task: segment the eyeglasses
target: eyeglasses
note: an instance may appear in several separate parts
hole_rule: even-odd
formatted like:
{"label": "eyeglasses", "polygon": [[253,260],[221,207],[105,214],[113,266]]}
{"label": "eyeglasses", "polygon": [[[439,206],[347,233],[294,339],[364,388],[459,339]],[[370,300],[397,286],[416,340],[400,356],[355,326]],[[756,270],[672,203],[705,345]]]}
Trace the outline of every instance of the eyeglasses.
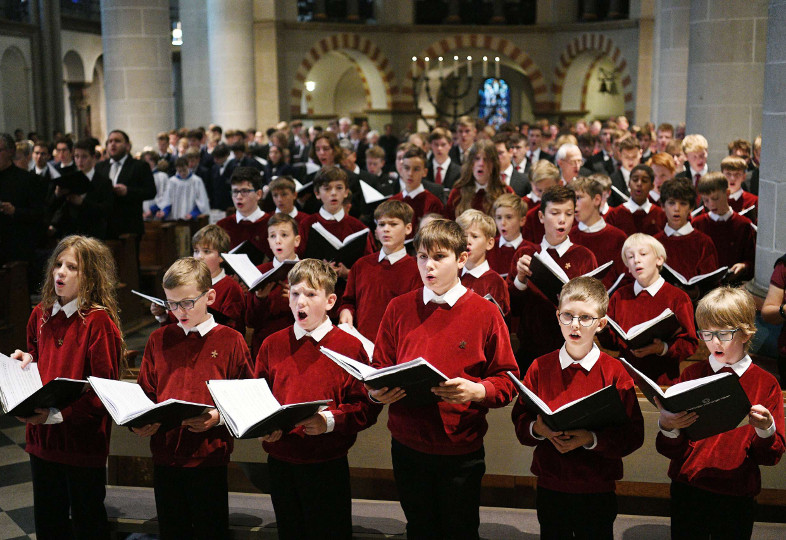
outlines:
{"label": "eyeglasses", "polygon": [[701,330],[697,331],[697,334],[700,339],[706,342],[712,341],[713,337],[717,337],[719,341],[723,342],[727,342],[733,340],[734,334],[740,330],[738,327],[737,329],[727,330],[710,331],[706,330]]}
{"label": "eyeglasses", "polygon": [[599,317],[594,317],[587,315],[574,315],[568,312],[561,312],[558,314],[558,318],[561,324],[566,325],[571,325],[576,318],[582,327],[589,327],[593,325],[595,321],[599,319]]}
{"label": "eyeglasses", "polygon": [[253,189],[245,188],[243,189],[232,189],[230,194],[234,197],[240,196],[241,195],[246,196],[256,191]]}
{"label": "eyeglasses", "polygon": [[209,291],[205,291],[197,297],[193,299],[186,299],[179,301],[165,301],[166,309],[170,311],[176,311],[179,307],[185,311],[193,309],[197,301]]}

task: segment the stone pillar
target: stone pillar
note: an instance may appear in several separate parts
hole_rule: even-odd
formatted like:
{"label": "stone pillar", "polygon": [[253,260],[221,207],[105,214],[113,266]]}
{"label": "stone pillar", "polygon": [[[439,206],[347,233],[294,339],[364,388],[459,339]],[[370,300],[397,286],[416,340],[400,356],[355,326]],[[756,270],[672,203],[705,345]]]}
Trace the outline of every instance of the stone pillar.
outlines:
{"label": "stone pillar", "polygon": [[727,144],[734,139],[742,138],[751,141],[761,130],[765,52],[767,32],[767,0],[750,0],[742,10],[737,2],[690,2],[690,45],[688,63],[686,133],[702,133],[709,142],[709,168],[718,171],[721,159],[727,154]]}
{"label": "stone pillar", "polygon": [[651,109],[653,122],[657,124],[667,122],[676,125],[685,121],[686,110],[690,24],[690,0],[658,0],[655,10],[654,44],[653,51],[653,76],[651,80],[652,92]]}
{"label": "stone pillar", "polygon": [[102,41],[103,45],[107,130],[120,129],[128,133],[133,146],[132,152],[141,150],[145,145],[154,145],[157,132],[174,128],[174,105],[172,79],[171,34],[168,0],[101,0]]}
{"label": "stone pillar", "polygon": [[211,93],[208,55],[207,0],[181,0],[179,11],[183,36],[183,43],[181,47],[181,62],[184,123],[186,127],[206,126],[212,121],[211,106]]}
{"label": "stone pillar", "polygon": [[254,59],[254,33],[253,4],[252,0],[236,0],[232,2],[225,2],[218,0],[207,0],[207,13],[208,51],[212,121],[221,125],[225,129],[245,129],[254,125],[256,118],[255,108]]}
{"label": "stone pillar", "polygon": [[762,296],[766,294],[775,260],[786,253],[786,220],[783,215],[786,210],[786,173],[783,169],[782,165],[786,159],[786,146],[782,145],[786,137],[786,93],[782,87],[786,78],[786,36],[782,31],[786,26],[786,0],[770,0],[767,28],[766,59],[763,88],[764,92],[762,126],[762,148],[759,193],[759,205],[755,279],[752,288]]}
{"label": "stone pillar", "polygon": [[65,130],[65,112],[63,82],[63,66],[61,44],[61,19],[59,2],[49,2],[45,0],[39,0],[37,4],[37,14],[39,19],[40,37],[40,51],[42,89],[41,93],[43,114],[42,115],[43,124],[37,128],[45,138],[51,137],[53,130]]}

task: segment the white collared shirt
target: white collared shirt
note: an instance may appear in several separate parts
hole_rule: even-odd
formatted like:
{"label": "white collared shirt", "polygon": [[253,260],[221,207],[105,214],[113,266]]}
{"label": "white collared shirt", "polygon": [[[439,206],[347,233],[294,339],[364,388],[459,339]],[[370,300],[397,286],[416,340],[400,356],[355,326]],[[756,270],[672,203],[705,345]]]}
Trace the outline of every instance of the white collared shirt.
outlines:
{"label": "white collared shirt", "polygon": [[729,199],[736,200],[734,201],[739,200],[742,196],[744,190],[741,188],[735,192],[729,195]]}
{"label": "white collared shirt", "polygon": [[59,301],[55,301],[52,307],[51,317],[54,317],[58,312],[62,310],[66,317],[66,318],[70,318],[78,309],[78,297],[67,303],[62,307]]}
{"label": "white collared shirt", "polygon": [[604,202],[600,208],[600,210],[599,211],[602,216],[607,214],[609,212],[610,208],[607,202]]}
{"label": "white collared shirt", "polygon": [[88,178],[91,182],[93,178],[95,173],[95,168],[92,168],[91,170],[86,173],[84,173],[87,178]]}
{"label": "white collared shirt", "polygon": [[563,242],[556,246],[549,244],[544,235],[540,245],[543,252],[550,248],[555,249],[560,257],[564,256],[568,249],[573,245],[569,237],[567,237]]}
{"label": "white collared shirt", "polygon": [[509,241],[505,239],[503,235],[500,235],[499,240],[499,248],[508,246],[513,248],[515,251],[523,241],[523,236],[519,233],[518,237],[513,240]]}
{"label": "white collared shirt", "polygon": [[653,189],[649,193],[649,197],[650,197],[655,201],[659,201],[661,196],[659,192]]}
{"label": "white collared shirt", "polygon": [[329,333],[333,326],[329,318],[326,316],[324,321],[318,325],[315,329],[309,332],[302,328],[297,321],[294,323],[293,328],[296,339],[299,340],[308,335],[318,343]]}
{"label": "white collared shirt", "polygon": [[298,256],[296,254],[294,258],[295,259],[285,259],[285,261],[279,261],[275,256],[272,260],[272,264],[274,269],[275,269],[281,266],[286,260],[293,261],[298,261],[300,260]]}
{"label": "white collared shirt", "polygon": [[391,265],[392,265],[404,258],[407,254],[406,252],[406,248],[401,248],[401,249],[390,254],[387,254],[384,247],[380,251],[378,259],[378,262],[382,262],[386,257]]}
{"label": "white collared shirt", "polygon": [[424,305],[430,302],[439,303],[446,303],[452,308],[455,304],[467,291],[466,287],[462,286],[460,280],[443,295],[438,295],[427,287],[424,287],[423,292],[423,299]]}
{"label": "white collared shirt", "polygon": [[541,199],[542,198],[533,193],[535,192],[530,192],[527,196],[533,203],[537,203],[540,202]]}
{"label": "white collared shirt", "polygon": [[238,211],[235,212],[236,223],[240,223],[242,221],[246,221],[255,222],[262,218],[265,214],[258,206],[252,213],[247,216],[244,216]]}
{"label": "white collared shirt", "polygon": [[504,174],[504,183],[509,186],[514,169],[512,162],[505,170],[500,172],[500,176],[502,179]]}
{"label": "white collared shirt", "polygon": [[527,160],[526,155],[519,164],[515,164],[512,160],[512,164],[516,171],[521,173],[523,174],[526,168],[527,162]]}
{"label": "white collared shirt", "polygon": [[[286,214],[295,219],[299,212],[297,208],[293,208],[293,210]],[[281,210],[280,211],[277,207],[276,212],[277,213],[282,213]]]}
{"label": "white collared shirt", "polygon": [[208,315],[207,319],[201,323],[187,330],[179,321],[177,324],[184,332],[187,335],[192,332],[198,332],[202,338],[203,337],[214,328],[218,326],[214,319],[212,315]]}
{"label": "white collared shirt", "polygon": [[414,198],[425,191],[425,188],[422,183],[419,186],[411,191],[407,191],[403,186],[401,192],[403,197],[407,197]]}
{"label": "white collared shirt", "polygon": [[442,178],[444,184],[445,175],[451,163],[451,158],[447,157],[443,163],[439,164],[434,159],[433,164],[433,177],[436,178],[437,170],[439,168],[441,168]]}
{"label": "white collared shirt", "polygon": [[631,172],[623,167],[620,167],[620,171],[623,177],[626,187],[629,183]]}
{"label": "white collared shirt", "polygon": [[[123,166],[128,158],[129,154],[127,154],[119,160],[110,159],[110,175],[110,179],[115,187],[117,184],[117,179],[119,176]],[[114,177],[112,177],[111,171],[112,171],[111,165],[118,164]]]}
{"label": "white collared shirt", "polygon": [[574,360],[568,353],[565,345],[563,345],[559,352],[559,359],[562,371],[572,365],[577,364],[586,371],[589,372],[598,360],[600,355],[600,350],[597,345],[593,344],[592,348],[586,356],[579,360]]}
{"label": "white collared shirt", "polygon": [[215,285],[225,277],[226,277],[226,272],[222,269],[218,275],[216,277],[212,278],[212,285]]}
{"label": "white collared shirt", "polygon": [[648,215],[653,205],[651,201],[650,202],[648,198],[641,206],[635,203],[632,198],[631,198],[626,201],[622,204],[632,213],[634,213],[639,210],[643,210]]}
{"label": "white collared shirt", "polygon": [[724,222],[729,220],[732,216],[734,212],[730,207],[729,209],[724,215],[719,215],[714,212],[709,212],[709,218],[716,222],[720,221]]}
{"label": "white collared shirt", "polygon": [[487,185],[483,185],[475,181],[474,183],[476,192],[480,190],[485,190],[487,189]]}
{"label": "white collared shirt", "polygon": [[663,277],[659,277],[658,279],[646,288],[641,286],[638,281],[634,281],[634,293],[637,297],[645,289],[650,295],[654,297],[665,283],[665,279]]}
{"label": "white collared shirt", "polygon": [[344,209],[340,207],[337,213],[332,214],[326,210],[324,206],[319,206],[319,215],[324,219],[331,221],[341,221],[344,217]]}
{"label": "white collared shirt", "polygon": [[667,224],[664,229],[666,235],[670,237],[673,236],[685,236],[693,232],[693,227],[690,222],[688,222],[677,230],[673,229],[670,225]]}
{"label": "white collared shirt", "polygon": [[606,225],[605,221],[602,217],[593,224],[589,226],[585,225],[583,222],[579,222],[578,227],[580,231],[590,233],[595,233],[600,231],[604,229]]}
{"label": "white collared shirt", "polygon": [[465,266],[462,270],[462,276],[469,274],[475,278],[479,278],[483,275],[490,270],[490,266],[487,260],[484,260],[484,262],[470,270]]}
{"label": "white collared shirt", "polygon": [[706,163],[705,165],[701,171],[696,171],[691,168],[693,167],[689,167],[690,173],[690,179],[692,183],[695,183],[695,178],[696,174],[698,174],[703,178],[708,172],[708,166]]}

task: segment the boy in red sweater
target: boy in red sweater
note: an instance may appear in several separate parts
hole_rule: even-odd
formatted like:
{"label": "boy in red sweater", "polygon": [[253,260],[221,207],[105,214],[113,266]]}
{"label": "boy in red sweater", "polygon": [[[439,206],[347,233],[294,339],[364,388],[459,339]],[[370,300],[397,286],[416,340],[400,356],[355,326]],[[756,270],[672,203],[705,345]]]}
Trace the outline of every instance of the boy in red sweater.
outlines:
{"label": "boy in red sweater", "polygon": [[717,250],[719,265],[728,267],[733,282],[746,281],[753,278],[755,257],[756,229],[748,218],[740,215],[729,206],[729,197],[728,182],[722,173],[710,172],[700,179],[698,190],[707,213],[702,214],[693,220],[692,224],[694,228],[710,237]]}
{"label": "boy in red sweater", "polygon": [[267,243],[267,225],[270,215],[266,213],[258,206],[263,194],[261,185],[262,177],[259,171],[253,167],[237,167],[233,172],[230,180],[232,199],[236,212],[220,220],[217,224],[229,234],[231,250],[244,241],[248,241],[255,247],[269,258],[273,258]]}
{"label": "boy in red sweater", "polygon": [[[268,336],[291,325],[294,321],[289,306],[289,285],[284,282],[270,284],[251,293],[247,293],[245,299],[245,322],[248,327],[253,328],[251,347],[252,357],[255,357],[263,341]],[[280,266],[284,261],[299,260],[296,250],[300,243],[300,237],[297,221],[289,215],[284,213],[275,213],[268,222],[268,241],[275,258],[271,261],[262,264],[257,267],[262,274]]]}
{"label": "boy in red sweater", "polygon": [[748,425],[697,441],[689,441],[679,430],[690,425],[697,419],[696,412],[669,413],[661,408],[656,446],[659,453],[671,459],[668,474],[671,479],[671,520],[672,538],[729,538],[742,539],[751,537],[756,505],[755,497],[761,490],[760,465],[777,465],[784,451],[784,408],[782,392],[775,377],[752,363],[747,351],[755,331],[756,308],[752,295],[743,289],[719,288],[710,292],[699,302],[696,313],[699,337],[706,342],[710,353],[709,361],[694,364],[685,369],[679,380],[684,382],[728,370],[737,377],[752,405],[748,417]]}
{"label": "boy in red sweater", "polygon": [[627,236],[638,232],[653,235],[661,231],[665,225],[667,220],[663,210],[660,206],[653,204],[648,198],[654,184],[654,173],[651,168],[645,165],[638,165],[631,170],[628,185],[630,193],[630,199],[619,205],[611,208],[605,218],[607,223],[614,226],[623,231]]}
{"label": "boy in red sweater", "polygon": [[391,199],[403,201],[413,209],[412,228],[407,235],[407,239],[413,238],[418,229],[421,218],[425,215],[431,213],[443,214],[444,206],[437,196],[425,189],[422,183],[427,174],[427,161],[425,152],[420,148],[414,145],[410,145],[398,151],[403,153],[399,170],[399,177],[403,185],[402,190],[394,195]]}
{"label": "boy in red sweater", "polygon": [[552,410],[613,384],[617,390],[628,417],[627,423],[592,431],[580,429],[554,433],[544,422],[542,416],[529,413],[519,399],[514,406],[512,416],[518,439],[522,444],[535,447],[531,470],[538,478],[536,507],[542,538],[613,538],[613,525],[617,512],[615,481],[623,477],[623,458],[642,446],[644,434],[643,420],[632,379],[616,359],[602,352],[593,342],[594,338],[606,325],[605,315],[609,297],[601,281],[588,277],[577,277],[568,282],[561,291],[557,316],[565,343],[560,349],[535,360],[526,373],[523,383],[544,401]]}
{"label": "boy in red sweater", "polygon": [[745,214],[754,224],[757,223],[757,208],[752,208],[758,205],[758,199],[757,195],[743,190],[742,186],[746,178],[747,164],[745,160],[737,156],[728,156],[721,161],[721,171],[728,181],[729,191],[729,204],[734,211],[738,213],[748,210]]}
{"label": "boy in red sweater", "polygon": [[696,339],[692,303],[685,292],[667,283],[660,275],[660,269],[666,260],[666,252],[662,244],[649,235],[638,233],[629,237],[624,244],[621,253],[635,282],[621,287],[611,296],[607,316],[627,332],[631,327],[652,319],[668,308],[674,313],[681,326],[681,330],[667,342],[656,340],[648,346],[633,350],[627,348],[623,340],[617,338],[616,334],[605,333],[600,336],[604,346],[620,349],[620,355],[631,362],[635,367],[660,384],[669,384],[679,376],[679,363],[695,353],[698,343]]}
{"label": "boy in red sweater", "polygon": [[351,497],[347,453],[355,441],[358,432],[374,424],[381,407],[371,403],[361,383],[320,352],[322,346],[365,363],[369,361],[361,344],[356,338],[334,327],[326,314],[337,300],[334,291],[337,275],[326,262],[308,259],[298,263],[288,274],[290,305],[295,324],[270,336],[264,341],[257,357],[254,376],[266,379],[273,394],[281,404],[326,399],[332,400],[328,408],[301,422],[298,428],[287,434],[277,431],[261,439],[268,455],[268,468],[270,475],[270,490],[280,538],[352,538]]}
{"label": "boy in red sweater", "polygon": [[[206,308],[215,302],[216,292],[211,286],[210,273],[205,262],[190,257],[177,260],[166,272],[163,281],[168,306],[179,322],[164,326],[152,333],[146,346],[137,383],[155,404],[172,398],[199,403],[214,404],[205,382],[212,379],[242,379],[251,377],[251,358],[243,336],[231,328],[217,324]],[[151,437],[150,445],[154,464],[154,486],[160,533],[163,538],[188,538],[196,535],[207,538],[228,538],[228,500],[227,467],[233,447],[233,439],[225,427],[219,424],[219,412],[212,407],[203,414],[183,421],[182,426],[162,431],[160,423],[132,429],[138,436]]]}
{"label": "boy in red sweater", "polygon": [[523,199],[514,194],[507,193],[498,197],[492,206],[492,210],[499,236],[492,249],[486,253],[490,267],[502,277],[506,277],[514,254],[523,241],[521,230],[525,223],[527,211],[527,206]]}
{"label": "boy in red sweater", "polygon": [[530,266],[534,253],[548,254],[562,268],[569,278],[577,277],[597,268],[596,258],[589,249],[572,243],[568,235],[573,226],[576,197],[572,189],[564,186],[553,186],[544,193],[538,216],[546,232],[537,245],[527,243],[520,246],[514,255],[507,278],[511,302],[511,312],[513,316],[521,316],[517,332],[520,343],[516,356],[521,370],[526,370],[534,359],[558,348],[563,340],[559,329],[549,322],[556,306],[557,298],[548,298],[535,286],[529,287]]}
{"label": "boy in red sweater", "polygon": [[552,163],[544,159],[545,160],[539,160],[532,170],[530,183],[532,191],[523,198],[528,207],[522,227],[522,235],[524,239],[532,243],[536,244],[540,242],[545,231],[543,226],[538,217],[541,205],[541,198],[546,190],[560,182],[561,176],[560,170]]}
{"label": "boy in red sweater", "polygon": [[343,297],[339,319],[340,323],[355,324],[360,333],[373,342],[375,338],[386,307],[392,299],[419,287],[420,279],[415,260],[407,254],[404,243],[412,228],[413,209],[400,200],[391,199],[382,203],[375,209],[374,218],[377,225],[376,235],[382,246],[380,252],[365,256],[357,261],[350,271]]}
{"label": "boy in red sweater", "polygon": [[385,367],[423,357],[448,377],[447,381],[432,390],[438,400],[431,404],[421,405],[398,401],[405,395],[401,388],[368,389],[371,397],[383,403],[390,403],[388,426],[392,435],[392,463],[401,504],[407,519],[407,537],[412,538],[478,538],[480,483],[485,471],[483,437],[487,430],[486,414],[489,408],[503,407],[512,399],[513,384],[505,375],[506,370],[518,373],[504,320],[498,309],[489,302],[461,285],[457,276],[467,261],[466,237],[457,223],[437,219],[421,229],[415,239],[418,266],[424,287],[393,299],[386,310],[375,344],[373,367]]}
{"label": "boy in red sweater", "polygon": [[270,182],[269,187],[269,191],[276,208],[275,213],[283,213],[288,215],[295,219],[300,227],[310,215],[297,209],[295,203],[297,196],[296,185],[291,176],[280,176]]}
{"label": "boy in red sweater", "polygon": [[[220,318],[225,317],[223,324],[244,334],[245,330],[244,315],[244,293],[238,282],[227,276],[221,265],[223,261],[220,253],[226,253],[230,248],[230,239],[226,231],[217,225],[207,225],[196,232],[192,238],[193,254],[194,258],[204,261],[210,271],[212,284],[216,294],[215,300],[210,307],[211,312],[218,313]],[[160,324],[175,324],[177,320],[174,314],[155,303],[151,303],[150,310]]]}
{"label": "boy in red sweater", "polygon": [[486,258],[487,253],[494,247],[496,231],[496,225],[491,217],[477,210],[469,209],[455,219],[466,235],[468,254],[467,261],[461,273],[461,284],[481,296],[490,294],[502,309],[503,315],[507,317],[510,310],[510,300],[506,282],[499,274],[491,269]]}

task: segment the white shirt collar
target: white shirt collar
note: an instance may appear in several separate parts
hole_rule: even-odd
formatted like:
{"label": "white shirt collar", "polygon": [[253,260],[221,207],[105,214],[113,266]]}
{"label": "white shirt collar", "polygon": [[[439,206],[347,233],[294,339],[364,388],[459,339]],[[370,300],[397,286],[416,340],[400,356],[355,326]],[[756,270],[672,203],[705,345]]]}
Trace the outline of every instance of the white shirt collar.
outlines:
{"label": "white shirt collar", "polygon": [[226,272],[222,269],[221,271],[216,277],[212,278],[212,285],[215,285],[225,277],[226,277]]}
{"label": "white shirt collar", "polygon": [[[299,213],[297,208],[292,208],[294,209],[290,212],[286,214],[290,216],[291,217],[295,219],[298,214]],[[276,212],[277,213],[281,213],[281,209],[280,211],[277,207]]]}
{"label": "white shirt collar", "polygon": [[620,171],[623,177],[625,185],[627,186],[628,185],[631,172],[623,167],[620,167]]}
{"label": "white shirt collar", "polygon": [[693,232],[693,227],[690,222],[689,222],[677,230],[673,229],[670,225],[667,224],[664,229],[666,235],[670,237],[673,236],[685,236]]}
{"label": "white shirt collar", "polygon": [[443,178],[444,180],[444,175],[446,172],[448,168],[451,163],[451,159],[448,155],[443,163],[439,164],[434,159],[433,164],[433,171],[436,176],[436,171],[438,167],[442,167]]}
{"label": "white shirt collar", "polygon": [[605,221],[602,217],[596,222],[590,226],[585,225],[583,222],[579,222],[578,227],[580,231],[590,233],[595,233],[600,231],[604,229],[606,225]]}
{"label": "white shirt collar", "polygon": [[235,211],[236,223],[240,223],[242,221],[246,221],[255,222],[262,218],[265,214],[258,206],[257,209],[245,218],[239,211]]}
{"label": "white shirt collar", "polygon": [[568,353],[564,344],[559,351],[559,358],[561,369],[565,369],[574,364],[577,364],[586,371],[589,372],[598,360],[600,355],[600,350],[597,345],[593,344],[592,348],[587,355],[580,360],[574,360]]}
{"label": "white shirt collar", "polygon": [[119,160],[110,159],[110,164],[117,163],[119,163],[121,167],[123,166],[129,155],[130,154],[125,154],[124,157]]}
{"label": "white shirt collar", "polygon": [[501,171],[500,177],[502,178],[504,174],[505,181],[504,179],[504,181],[506,185],[510,185],[511,178],[514,170],[512,163],[503,171]]}
{"label": "white shirt collar", "polygon": [[329,333],[333,326],[329,318],[326,316],[324,321],[318,325],[315,329],[309,332],[302,328],[297,321],[294,323],[293,328],[296,339],[299,340],[306,336],[310,336],[318,343]]}
{"label": "white shirt collar", "polygon": [[642,205],[637,205],[631,197],[630,199],[622,204],[632,213],[634,213],[639,210],[643,210],[648,215],[653,205],[651,201],[647,198]]}
{"label": "white shirt collar", "polygon": [[659,277],[656,281],[649,286],[645,288],[640,285],[638,281],[634,281],[634,293],[637,297],[645,289],[650,295],[654,297],[665,283],[665,279],[663,277]]}
{"label": "white shirt collar", "polygon": [[696,174],[698,174],[702,177],[707,174],[708,170],[708,166],[706,163],[705,165],[701,171],[696,171],[691,168],[693,167],[689,167],[691,176],[691,181],[695,183],[695,178]]}
{"label": "white shirt collar", "polygon": [[569,237],[568,237],[560,244],[556,246],[550,245],[544,236],[540,245],[543,252],[550,248],[556,249],[557,252],[560,257],[564,256],[568,249],[573,245]]}
{"label": "white shirt collar", "polygon": [[352,172],[356,173],[354,174],[358,174],[360,173],[360,169],[359,165],[356,164]]}
{"label": "white shirt collar", "polygon": [[386,257],[391,265],[392,265],[404,258],[407,254],[406,252],[406,248],[402,247],[401,249],[390,254],[387,254],[383,246],[379,253],[378,262],[382,262]]}
{"label": "white shirt collar", "polygon": [[70,318],[78,309],[78,298],[76,298],[63,306],[58,302],[60,301],[55,301],[52,307],[51,317],[55,316],[58,312],[62,310],[67,318]]}
{"label": "white shirt collar", "polygon": [[746,356],[734,364],[725,364],[715,360],[710,354],[709,363],[714,373],[718,373],[722,368],[727,367],[731,368],[738,377],[741,377],[750,366],[752,364],[752,360],[748,354]]}
{"label": "white shirt collar", "polygon": [[93,177],[95,173],[95,168],[92,168],[91,170],[86,173],[84,173],[87,178],[92,181]]}
{"label": "white shirt collar", "polygon": [[424,287],[423,292],[423,299],[424,305],[430,302],[439,303],[446,303],[452,308],[455,304],[467,291],[466,287],[463,286],[459,280],[457,283],[443,295],[437,295],[432,290],[427,287]]}
{"label": "white shirt collar", "polygon": [[540,202],[541,198],[532,192],[530,192],[527,196],[533,203],[537,203]]}
{"label": "white shirt collar", "polygon": [[322,206],[319,210],[319,215],[326,220],[333,220],[338,222],[342,221],[345,216],[345,213],[343,207],[339,209],[339,210],[336,214],[332,214],[329,212]]}
{"label": "white shirt collar", "polygon": [[725,222],[731,218],[734,212],[730,207],[729,209],[724,215],[719,215],[714,212],[709,212],[709,217],[714,221],[721,221]]}
{"label": "white shirt collar", "polygon": [[479,278],[491,269],[487,259],[484,262],[470,270],[468,270],[466,266],[462,269],[462,276],[469,274],[475,278]]}
{"label": "white shirt collar", "polygon": [[476,192],[480,190],[485,190],[487,189],[487,185],[482,185],[476,181],[474,181],[475,189]]}
{"label": "white shirt collar", "polygon": [[523,241],[523,236],[519,233],[518,237],[511,241],[506,240],[503,235],[500,235],[499,240],[499,248],[509,246],[516,250]]}
{"label": "white shirt collar", "polygon": [[661,196],[659,192],[653,189],[649,193],[649,197],[653,199],[655,201],[659,201]]}
{"label": "white shirt collar", "polygon": [[184,332],[187,335],[192,332],[198,332],[202,338],[203,337],[214,328],[218,326],[214,319],[212,315],[209,315],[207,319],[201,323],[189,329],[184,328],[181,322],[176,323]]}
{"label": "white shirt collar", "polygon": [[403,197],[408,197],[413,198],[422,193],[425,191],[425,188],[422,183],[417,187],[410,192],[405,189],[406,188],[402,188],[401,192]]}
{"label": "white shirt collar", "polygon": [[[274,256],[272,260],[273,268],[277,268],[282,265],[285,261],[280,261],[275,257]],[[298,256],[296,254],[294,258],[295,259],[287,259],[285,260],[294,261],[298,261],[300,260]]]}
{"label": "white shirt collar", "polygon": [[729,195],[729,199],[736,200],[734,201],[739,200],[742,196],[744,190],[741,188],[736,191],[736,192]]}
{"label": "white shirt collar", "polygon": [[603,217],[604,216],[609,212],[610,208],[607,202],[604,202],[600,208],[600,213]]}

